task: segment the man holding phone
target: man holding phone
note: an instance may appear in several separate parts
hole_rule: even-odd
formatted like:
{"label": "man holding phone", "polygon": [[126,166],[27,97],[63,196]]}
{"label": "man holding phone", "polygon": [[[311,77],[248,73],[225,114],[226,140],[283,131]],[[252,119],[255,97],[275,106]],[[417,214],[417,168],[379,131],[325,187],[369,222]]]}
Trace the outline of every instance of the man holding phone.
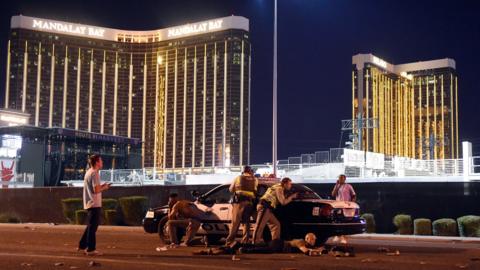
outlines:
{"label": "man holding phone", "polygon": [[96,250],[96,234],[100,221],[102,202],[102,192],[108,190],[112,184],[106,183],[101,184],[100,181],[99,171],[103,166],[103,161],[99,155],[93,155],[88,158],[89,168],[84,177],[83,197],[84,209],[88,211],[87,218],[87,226],[79,243],[78,251],[84,251],[86,255],[95,256],[103,255]]}
{"label": "man holding phone", "polygon": [[344,174],[340,174],[338,178],[337,182],[332,192],[332,196],[338,201],[350,201],[355,202],[356,200],[356,194],[352,186],[351,185],[346,183],[346,177]]}

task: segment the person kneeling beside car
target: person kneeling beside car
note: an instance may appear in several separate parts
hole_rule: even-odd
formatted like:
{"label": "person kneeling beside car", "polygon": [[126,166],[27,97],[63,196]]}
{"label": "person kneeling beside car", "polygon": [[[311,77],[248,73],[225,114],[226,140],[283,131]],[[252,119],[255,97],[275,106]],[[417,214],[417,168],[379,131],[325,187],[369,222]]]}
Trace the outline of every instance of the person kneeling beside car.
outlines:
{"label": "person kneeling beside car", "polygon": [[171,243],[173,245],[178,245],[179,241],[177,237],[177,228],[183,228],[187,227],[186,231],[185,240],[180,246],[190,246],[191,242],[198,230],[201,224],[201,220],[207,219],[208,213],[201,210],[192,202],[185,200],[180,200],[175,202],[169,212],[168,217],[168,221],[166,225],[169,232]]}

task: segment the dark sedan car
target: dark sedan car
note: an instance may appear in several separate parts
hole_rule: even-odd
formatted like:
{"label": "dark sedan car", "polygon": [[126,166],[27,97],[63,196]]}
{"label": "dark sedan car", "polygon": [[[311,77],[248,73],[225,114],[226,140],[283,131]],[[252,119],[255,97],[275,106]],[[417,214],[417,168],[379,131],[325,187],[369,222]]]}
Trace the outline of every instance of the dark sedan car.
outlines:
{"label": "dark sedan car", "polygon": [[[323,199],[317,194],[306,186],[298,184],[294,184],[290,192],[298,192],[298,197],[286,206],[280,206],[275,210],[275,214],[281,223],[282,238],[287,240],[297,238],[303,238],[307,232],[311,232],[315,233],[318,239],[319,244],[325,242],[330,236],[356,234],[365,232],[366,226],[365,221],[359,217],[359,208],[358,204],[351,202],[328,200]],[[200,229],[198,235],[206,237],[209,243],[215,242],[228,235],[230,220],[231,222],[231,194],[228,189],[230,185],[221,185],[202,195],[197,197],[195,203],[197,207],[204,211],[210,212],[210,219],[204,220]],[[143,221],[144,230],[148,233],[159,233],[160,239],[168,243],[168,232],[166,227],[168,207],[162,206],[148,211]],[[264,193],[274,182],[260,182],[258,190],[260,195]],[[269,239],[268,227],[266,227],[264,236],[265,240]]]}

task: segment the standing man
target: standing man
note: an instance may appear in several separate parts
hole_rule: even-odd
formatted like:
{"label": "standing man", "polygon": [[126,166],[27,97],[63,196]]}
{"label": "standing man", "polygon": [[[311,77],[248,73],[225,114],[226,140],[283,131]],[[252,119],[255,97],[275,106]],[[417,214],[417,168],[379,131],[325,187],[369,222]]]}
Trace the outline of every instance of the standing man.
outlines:
{"label": "standing man", "polygon": [[355,202],[356,200],[356,194],[352,186],[351,185],[346,183],[346,176],[342,174],[338,176],[338,178],[337,182],[332,192],[332,196],[338,201],[350,201]]}
{"label": "standing man", "polygon": [[250,220],[253,210],[253,206],[257,193],[258,181],[254,174],[253,169],[249,166],[245,166],[243,174],[235,178],[229,188],[229,191],[234,194],[234,199],[232,205],[232,218],[231,225],[228,237],[226,239],[226,245],[229,246],[235,242],[235,239],[240,223],[244,224],[243,236],[242,243],[246,243],[249,241],[250,229]]}
{"label": "standing man", "polygon": [[265,193],[261,198],[259,203],[257,206],[257,215],[256,224],[254,232],[253,244],[263,242],[263,232],[266,224],[268,225],[272,236],[272,240],[276,240],[280,239],[281,231],[281,227],[280,223],[272,211],[279,205],[277,204],[286,205],[290,202],[297,197],[297,193],[293,193],[293,194],[286,198],[284,193],[292,188],[292,183],[291,179],[286,177],[281,180],[281,183],[274,185],[267,189]]}
{"label": "standing man", "polygon": [[99,170],[103,168],[103,161],[99,155],[93,155],[88,158],[89,168],[84,177],[83,198],[84,209],[88,211],[87,218],[87,226],[79,243],[78,250],[79,251],[83,250],[86,255],[97,256],[103,254],[96,250],[96,232],[100,222],[101,209],[102,205],[102,192],[107,190],[111,187],[109,183],[100,184]]}

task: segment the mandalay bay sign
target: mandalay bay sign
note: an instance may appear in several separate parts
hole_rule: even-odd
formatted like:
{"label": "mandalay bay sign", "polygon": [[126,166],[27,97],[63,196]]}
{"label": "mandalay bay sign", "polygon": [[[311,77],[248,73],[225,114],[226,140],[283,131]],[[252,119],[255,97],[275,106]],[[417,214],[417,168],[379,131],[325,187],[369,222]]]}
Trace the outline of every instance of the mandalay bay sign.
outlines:
{"label": "mandalay bay sign", "polygon": [[52,31],[61,32],[71,34],[82,35],[96,37],[104,37],[105,29],[95,27],[66,23],[61,22],[47,21],[34,19],[32,27],[38,29]]}
{"label": "mandalay bay sign", "polygon": [[223,20],[221,19],[217,19],[219,20],[213,20],[211,21],[192,24],[188,24],[183,26],[177,27],[172,28],[168,29],[168,37],[175,37],[187,35],[207,32],[220,29],[222,28]]}

